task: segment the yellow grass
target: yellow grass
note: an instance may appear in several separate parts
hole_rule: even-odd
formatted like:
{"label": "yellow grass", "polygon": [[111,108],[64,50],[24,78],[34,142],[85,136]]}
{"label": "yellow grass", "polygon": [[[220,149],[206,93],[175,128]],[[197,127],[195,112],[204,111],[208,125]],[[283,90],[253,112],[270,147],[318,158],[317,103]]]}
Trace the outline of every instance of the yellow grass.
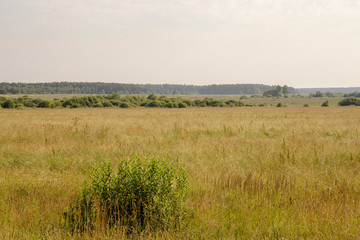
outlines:
{"label": "yellow grass", "polygon": [[144,234],[137,238],[190,239],[276,239],[280,238],[293,239],[355,239],[360,237],[360,108],[353,107],[337,108],[255,108],[129,109],[52,109],[0,110],[0,239],[35,239],[39,238],[62,239],[82,238],[107,239],[125,237],[121,231],[106,232],[100,229],[92,234],[74,235],[64,227],[63,213],[77,194],[83,183],[89,176],[89,171],[94,164],[108,160],[114,165],[123,158],[135,156],[165,155],[174,160],[178,159],[184,163],[189,175],[190,192],[187,204],[190,214],[186,220],[186,227],[179,232],[171,232]]}

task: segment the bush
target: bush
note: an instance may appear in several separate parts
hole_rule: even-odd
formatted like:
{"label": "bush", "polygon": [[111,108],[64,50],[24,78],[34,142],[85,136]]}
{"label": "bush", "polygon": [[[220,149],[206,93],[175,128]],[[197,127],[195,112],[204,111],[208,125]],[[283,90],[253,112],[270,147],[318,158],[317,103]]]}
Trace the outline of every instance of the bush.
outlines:
{"label": "bush", "polygon": [[47,108],[50,103],[50,101],[46,100],[41,100],[37,105],[38,108]]}
{"label": "bush", "polygon": [[96,108],[103,108],[104,107],[102,103],[98,102],[93,106]]}
{"label": "bush", "polygon": [[174,108],[173,103],[169,102],[167,103],[166,103],[165,107],[168,108],[173,108],[173,106]]}
{"label": "bush", "polygon": [[49,108],[56,108],[57,106],[55,102],[54,101],[50,101],[48,105],[46,106]]}
{"label": "bush", "polygon": [[309,107],[309,104],[308,103],[304,103],[303,107]]}
{"label": "bush", "polygon": [[130,103],[126,102],[124,102],[120,104],[119,107],[122,108],[130,108],[131,107]]}
{"label": "bush", "polygon": [[338,103],[338,105],[343,106],[349,106],[353,105],[356,106],[360,106],[360,99],[355,97],[350,97],[346,98],[342,100]]}
{"label": "bush", "polygon": [[13,100],[11,99],[7,99],[3,104],[3,108],[15,108],[15,104]]}
{"label": "bush", "polygon": [[182,167],[177,164],[171,164],[170,160],[166,159],[150,158],[144,160],[137,157],[131,161],[127,160],[120,161],[116,175],[112,170],[109,164],[104,164],[93,168],[91,175],[91,181],[83,187],[80,197],[71,205],[69,210],[65,215],[70,227],[81,231],[94,229],[98,227],[125,227],[129,232],[158,229],[162,230],[179,227],[185,213],[184,204],[188,190],[186,173]]}
{"label": "bush", "polygon": [[278,103],[276,107],[283,107],[283,104],[282,103]]}
{"label": "bush", "polygon": [[153,101],[149,102],[146,106],[147,107],[160,107],[161,105],[162,104],[158,101]]}
{"label": "bush", "polygon": [[17,103],[15,107],[18,109],[24,109],[25,107],[22,103],[18,103],[18,105]]}
{"label": "bush", "polygon": [[181,102],[179,104],[178,102],[178,107],[181,108],[186,108],[187,106],[185,103]]}
{"label": "bush", "polygon": [[329,101],[327,100],[323,103],[322,103],[321,107],[329,107]]}
{"label": "bush", "polygon": [[151,94],[149,95],[148,95],[147,99],[149,100],[153,100],[154,101],[158,99],[156,95],[155,94]]}
{"label": "bush", "polygon": [[70,108],[81,108],[82,107],[79,103],[75,103],[71,105]]}
{"label": "bush", "polygon": [[103,107],[113,107],[113,106],[110,101],[106,101],[108,100],[104,101],[103,101],[102,105],[103,103]]}

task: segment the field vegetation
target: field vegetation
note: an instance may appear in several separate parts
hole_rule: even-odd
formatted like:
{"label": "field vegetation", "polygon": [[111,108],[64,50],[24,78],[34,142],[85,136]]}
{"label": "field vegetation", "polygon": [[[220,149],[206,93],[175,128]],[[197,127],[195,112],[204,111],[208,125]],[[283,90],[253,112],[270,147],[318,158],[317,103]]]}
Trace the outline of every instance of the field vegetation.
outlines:
{"label": "field vegetation", "polygon": [[335,106],[360,105],[360,98],[353,96],[349,96],[345,98],[340,96],[324,97],[316,97],[300,95],[287,95],[275,97],[267,97],[260,95],[169,95],[157,95],[153,94],[147,95],[122,95],[114,93],[115,94],[103,95],[21,95],[0,95],[0,108],[16,108],[20,109],[29,108],[95,108],[118,107],[122,108],[143,107],[155,108],[153,107],[168,108],[206,107],[265,107],[304,106],[304,105],[316,107],[324,105],[324,99],[327,106]]}
{"label": "field vegetation", "polygon": [[[303,108],[304,101],[298,103],[300,107],[275,108],[195,108],[177,109],[151,108],[131,108],[23,109],[0,109],[0,239],[121,239],[128,238],[153,239],[354,239],[360,237],[360,109],[356,107],[335,107],[321,108],[322,98],[316,108],[307,98],[310,107]],[[166,159],[169,164],[182,165],[187,174],[188,190],[185,204],[186,214],[180,227],[149,229],[145,231],[129,232],[121,228],[108,228],[98,224],[87,231],[75,231],[70,228],[66,213],[70,213],[72,204],[81,198],[81,189],[88,189],[95,166],[109,166],[110,172],[120,171],[122,164],[133,159],[155,159]]]}

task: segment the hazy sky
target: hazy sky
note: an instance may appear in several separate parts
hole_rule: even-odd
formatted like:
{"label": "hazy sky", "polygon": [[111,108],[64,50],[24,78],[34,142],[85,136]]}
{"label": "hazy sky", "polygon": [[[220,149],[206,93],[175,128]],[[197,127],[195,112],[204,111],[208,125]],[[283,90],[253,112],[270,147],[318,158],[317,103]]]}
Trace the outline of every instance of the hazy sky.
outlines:
{"label": "hazy sky", "polygon": [[296,87],[313,87],[360,86],[360,0],[150,0],[0,0],[0,82],[100,81],[105,82],[138,83],[153,83],[208,84],[241,83],[286,84]]}

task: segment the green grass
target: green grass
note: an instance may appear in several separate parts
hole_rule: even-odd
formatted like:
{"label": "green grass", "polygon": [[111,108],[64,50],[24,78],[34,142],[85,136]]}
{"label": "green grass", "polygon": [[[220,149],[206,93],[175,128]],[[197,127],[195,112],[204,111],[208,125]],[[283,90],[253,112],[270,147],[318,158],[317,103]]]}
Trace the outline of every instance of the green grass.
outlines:
{"label": "green grass", "polygon": [[[0,110],[0,239],[72,239],[76,238],[95,239],[130,238],[151,239],[326,239],[355,239],[359,237],[360,221],[360,141],[360,113],[356,107],[304,108],[304,107],[271,108],[135,109],[50,109]],[[74,235],[66,226],[63,213],[77,198],[85,180],[89,179],[92,167],[108,161],[113,167],[117,165],[120,159],[132,158],[138,155],[143,158],[155,155],[182,162],[188,174],[189,192],[185,207],[189,213],[184,221],[184,227],[180,230],[168,230],[139,233],[128,237],[122,229],[99,229],[94,232]]]}

